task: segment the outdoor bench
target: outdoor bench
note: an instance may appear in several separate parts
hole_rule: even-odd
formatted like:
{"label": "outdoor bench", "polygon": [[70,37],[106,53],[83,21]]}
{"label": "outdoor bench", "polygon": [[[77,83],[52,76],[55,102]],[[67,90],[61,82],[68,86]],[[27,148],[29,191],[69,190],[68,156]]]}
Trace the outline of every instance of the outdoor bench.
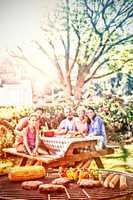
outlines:
{"label": "outdoor bench", "polygon": [[[50,140],[51,144],[57,146],[61,149],[61,145],[63,146],[63,150],[60,152],[57,151],[57,154],[51,155],[41,155],[33,156],[23,153],[21,153],[17,152],[15,148],[4,148],[3,151],[5,155],[5,156],[12,155],[16,156],[20,158],[19,161],[18,165],[20,166],[31,165],[41,164],[42,165],[47,169],[49,168],[53,168],[61,166],[74,166],[78,165],[81,167],[89,167],[91,163],[92,160],[95,160],[96,164],[98,168],[104,168],[102,161],[100,157],[106,155],[114,153],[114,149],[110,147],[108,147],[104,149],[96,150],[95,145],[97,144],[97,140],[95,139],[91,139],[87,140],[83,138],[74,138],[69,140],[65,138],[65,140],[61,139],[44,137],[43,140],[46,144],[50,144],[49,142]],[[57,144],[56,140],[59,141],[60,146],[58,145]],[[67,141],[65,146],[63,142],[63,141]],[[82,150],[85,149],[85,151]]]}

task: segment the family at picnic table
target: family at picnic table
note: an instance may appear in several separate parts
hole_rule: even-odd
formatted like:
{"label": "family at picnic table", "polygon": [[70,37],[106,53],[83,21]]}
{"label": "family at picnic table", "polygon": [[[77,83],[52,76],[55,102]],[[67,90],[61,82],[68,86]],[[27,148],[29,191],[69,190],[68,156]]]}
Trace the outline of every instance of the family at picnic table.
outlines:
{"label": "family at picnic table", "polygon": [[[76,137],[77,134],[89,140],[89,139],[94,137],[98,139],[98,144],[99,148],[104,148],[106,145],[106,137],[105,126],[103,120],[97,115],[95,111],[92,107],[88,107],[86,112],[84,106],[79,106],[77,109],[77,113],[78,117],[74,117],[73,113],[73,109],[71,107],[67,107],[64,109],[65,119],[61,120],[61,121],[56,131],[55,135],[63,137],[67,140],[67,137]],[[39,107],[35,109],[35,111],[30,116],[22,118],[17,125],[15,129],[16,135],[20,136],[21,135],[23,137],[18,137],[16,142],[15,145],[17,151],[20,152],[35,156],[35,155],[42,154],[46,155],[47,154],[52,154],[54,153],[54,149],[53,149],[49,146],[40,140],[40,131],[42,126],[47,126],[47,122],[44,118],[44,112],[43,108]]]}

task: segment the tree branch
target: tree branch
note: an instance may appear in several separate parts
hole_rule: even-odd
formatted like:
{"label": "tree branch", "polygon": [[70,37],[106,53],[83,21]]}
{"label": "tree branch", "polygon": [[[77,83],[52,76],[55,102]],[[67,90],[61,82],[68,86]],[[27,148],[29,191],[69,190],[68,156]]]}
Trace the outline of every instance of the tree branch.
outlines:
{"label": "tree branch", "polygon": [[109,58],[108,58],[103,61],[97,66],[89,77],[90,78],[88,78],[83,82],[85,83],[89,81],[89,80],[93,78],[93,77],[101,66],[105,63],[109,61]]}
{"label": "tree branch", "polygon": [[73,61],[70,67],[69,68],[69,69],[68,73],[69,77],[72,70],[74,67],[76,61],[79,54],[80,46],[81,45],[80,40],[81,42],[80,37],[79,31],[80,30],[76,29],[76,27],[72,24],[73,29],[77,36],[78,40],[77,46],[75,50],[76,51],[75,54]]}
{"label": "tree branch", "polygon": [[66,41],[67,39],[66,50],[65,59],[65,63],[66,75],[69,70],[69,65],[70,51],[70,15],[69,17],[70,13],[69,0],[66,0],[66,5],[67,11],[66,16],[67,14],[66,18],[67,30],[67,36]]}
{"label": "tree branch", "polygon": [[[122,67],[119,68],[115,70],[112,70],[112,71],[102,75],[97,76],[93,76],[93,79],[99,79],[107,76],[117,72],[120,71],[121,71]],[[129,59],[125,61],[124,59],[120,59],[125,62],[123,63],[126,64],[128,62],[133,60],[133,59]],[[125,67],[125,65],[122,66]],[[113,60],[114,60],[114,59],[113,58]],[[118,60],[118,59],[117,58],[117,60]]]}
{"label": "tree branch", "polygon": [[101,14],[103,21],[104,22],[105,30],[102,31],[105,32],[103,31],[108,30],[107,19],[107,17],[105,15],[106,9],[113,4],[113,0],[109,1],[109,0],[105,2],[105,5],[103,0],[101,3],[102,7]]}
{"label": "tree branch", "polygon": [[[102,65],[106,62],[111,61],[108,59],[107,58],[105,62],[104,61],[100,64],[99,65],[94,71],[90,77],[86,79],[84,83],[86,84],[87,82],[93,78],[94,79],[99,79],[110,75],[119,71],[121,71],[122,67],[120,67],[117,69],[113,70],[109,72],[98,76],[94,76],[95,73],[96,75],[96,72],[101,65]],[[132,58],[126,60],[122,59],[120,60],[124,61],[123,67],[125,67],[125,64],[128,63],[128,62],[133,60]],[[117,61],[119,59],[115,59]],[[113,59],[111,59],[111,60],[115,60]]]}
{"label": "tree branch", "polygon": [[54,58],[55,64],[59,77],[60,81],[63,86],[65,86],[64,78],[63,73],[61,69],[61,67],[58,61],[58,60],[55,49],[54,45],[51,40],[50,42],[49,40],[49,43],[53,50]]}
{"label": "tree branch", "polygon": [[130,35],[115,42],[111,44],[110,45],[105,51],[107,53],[112,47],[123,44],[129,40],[131,37],[133,40],[133,34],[131,35]]}
{"label": "tree branch", "polygon": [[[41,28],[45,33],[46,31],[48,35],[51,31],[51,30],[55,30],[56,32],[57,34],[58,32],[58,35],[63,46],[65,52],[66,54],[66,47],[65,42],[63,38],[60,30],[59,27],[56,27],[56,21],[57,20],[53,21],[49,18],[51,17],[48,17],[49,25],[47,26],[51,27],[49,29],[47,28],[41,27]],[[56,15],[55,18],[56,19]]]}
{"label": "tree branch", "polygon": [[66,47],[65,42],[61,34],[59,36],[61,41],[64,48],[65,53],[66,55]]}
{"label": "tree branch", "polygon": [[[89,6],[87,2],[87,0],[84,0],[85,5],[86,9],[86,13],[91,22],[92,26],[94,29],[96,34],[100,37],[102,36],[100,30],[99,32],[96,26],[96,21],[94,20],[93,22],[94,12]],[[96,14],[98,13],[96,12],[95,12]],[[89,12],[90,10],[90,14]]]}
{"label": "tree branch", "polygon": [[48,74],[44,71],[42,70],[38,67],[32,64],[30,60],[25,56],[23,51],[21,47],[17,46],[17,48],[19,51],[20,52],[19,55],[13,51],[8,52],[8,53],[11,57],[19,59],[26,62],[27,63],[36,70],[40,72],[42,74],[46,76],[48,76]]}
{"label": "tree branch", "polygon": [[34,41],[39,48],[48,58],[53,64],[54,62],[54,60],[53,59],[43,47],[38,41]]}
{"label": "tree branch", "polygon": [[78,40],[78,43],[76,48],[76,52],[72,63],[69,69],[68,74],[69,76],[70,74],[73,69],[77,59],[79,53],[80,45],[80,40]]}
{"label": "tree branch", "polygon": [[[131,12],[133,5],[133,3],[129,3],[128,1],[128,3],[125,1],[123,1],[123,3],[119,9],[116,14],[112,19],[112,21],[111,19],[109,25],[108,23],[108,28],[110,28],[113,23],[117,22],[117,23],[115,23],[119,25],[115,28],[117,29],[120,25],[121,24],[122,25],[126,19],[128,19],[127,15],[125,15],[126,12],[129,13]],[[119,18],[120,20],[121,18],[120,19],[121,15],[126,16],[126,17],[122,19],[123,20],[118,23]]]}
{"label": "tree branch", "polygon": [[93,76],[93,79],[99,79],[110,75],[119,71],[121,71],[121,68],[116,69],[118,70],[114,70],[105,74],[104,74],[97,76]]}

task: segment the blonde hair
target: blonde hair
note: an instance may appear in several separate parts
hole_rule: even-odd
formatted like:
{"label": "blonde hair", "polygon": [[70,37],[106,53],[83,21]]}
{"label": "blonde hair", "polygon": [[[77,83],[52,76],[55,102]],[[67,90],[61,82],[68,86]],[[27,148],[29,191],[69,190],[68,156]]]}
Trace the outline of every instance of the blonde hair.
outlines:
{"label": "blonde hair", "polygon": [[85,114],[86,110],[85,112],[85,107],[83,106],[79,106],[77,109],[77,114],[79,111],[83,111]]}

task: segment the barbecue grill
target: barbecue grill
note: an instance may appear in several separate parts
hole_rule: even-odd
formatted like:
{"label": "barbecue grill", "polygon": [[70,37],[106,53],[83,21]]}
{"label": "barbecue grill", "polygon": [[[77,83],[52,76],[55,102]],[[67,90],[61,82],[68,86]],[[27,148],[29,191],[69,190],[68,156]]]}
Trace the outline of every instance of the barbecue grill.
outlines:
{"label": "barbecue grill", "polygon": [[[21,182],[11,182],[9,181],[7,176],[1,176],[0,179],[0,200],[89,200],[87,199],[94,200],[109,200],[107,199],[114,200],[133,200],[133,176],[128,173],[123,173],[125,174],[127,178],[128,188],[124,191],[120,191],[117,189],[110,189],[102,187],[86,188],[83,189],[79,187],[76,183],[70,183],[66,189],[65,192],[61,193],[57,193],[43,194],[36,190],[26,190],[22,189],[21,184]],[[53,179],[58,177],[58,173],[52,172],[53,173],[48,173],[48,176],[44,179],[43,180],[44,183],[50,183]]]}

